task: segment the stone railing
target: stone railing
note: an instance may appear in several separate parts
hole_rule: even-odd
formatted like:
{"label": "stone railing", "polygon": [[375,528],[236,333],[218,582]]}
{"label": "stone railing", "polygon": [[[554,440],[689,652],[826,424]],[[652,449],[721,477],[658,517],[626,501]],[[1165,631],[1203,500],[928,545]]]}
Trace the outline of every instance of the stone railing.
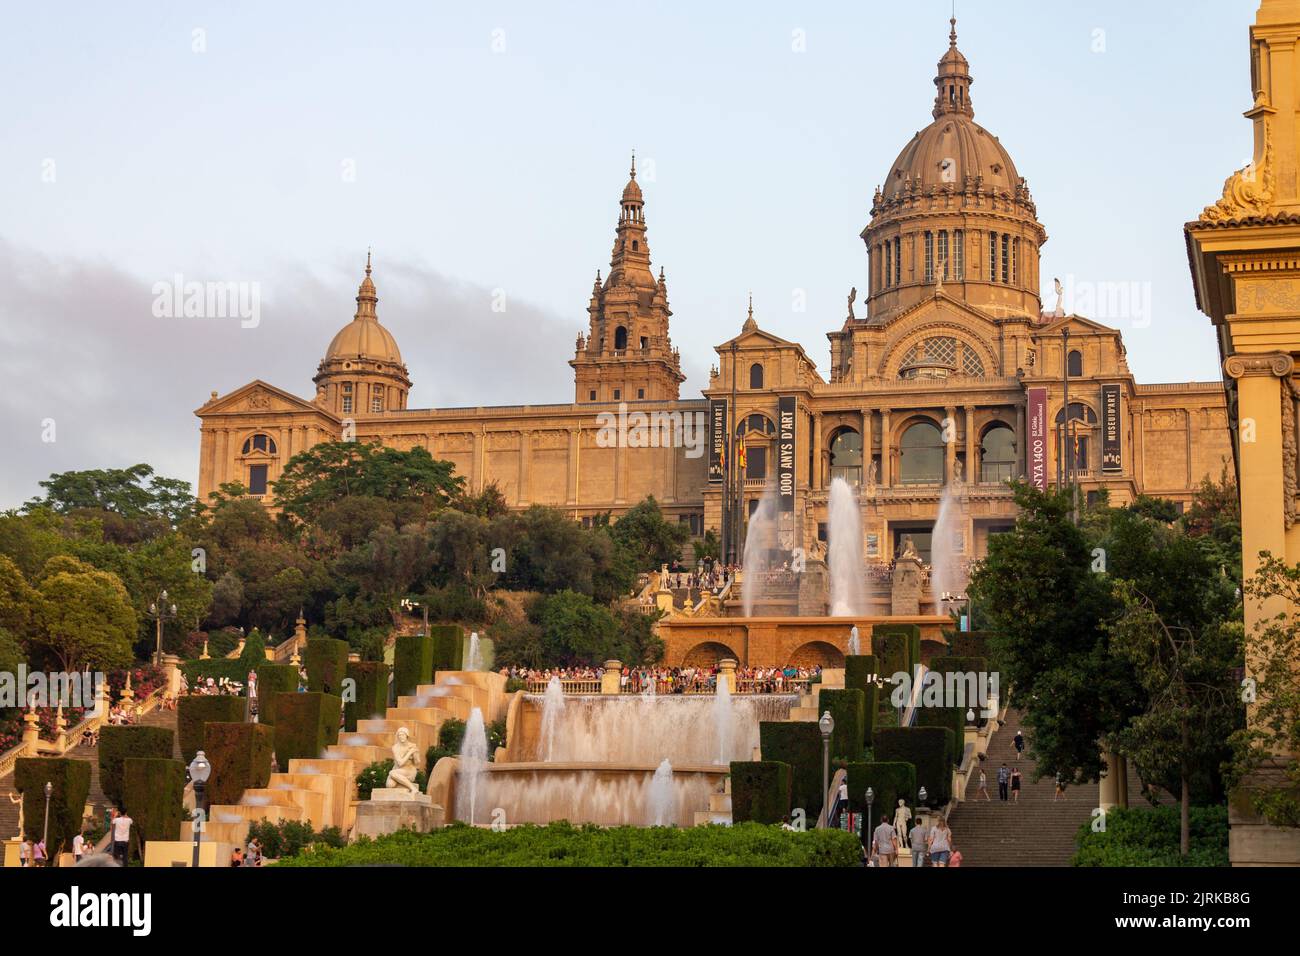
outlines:
{"label": "stone railing", "polygon": [[[561,687],[565,695],[599,695],[602,691],[602,682],[600,677],[594,678],[570,679],[561,679]],[[549,680],[531,679],[526,684],[527,692],[533,694],[542,694],[546,692]]]}

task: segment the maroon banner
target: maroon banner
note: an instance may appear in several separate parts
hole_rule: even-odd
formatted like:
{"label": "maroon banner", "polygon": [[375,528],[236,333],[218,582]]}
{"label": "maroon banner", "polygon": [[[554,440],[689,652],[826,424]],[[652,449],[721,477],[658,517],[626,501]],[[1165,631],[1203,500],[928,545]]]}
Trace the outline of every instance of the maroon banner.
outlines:
{"label": "maroon banner", "polygon": [[1046,490],[1048,477],[1047,473],[1048,453],[1047,388],[1035,387],[1027,390],[1027,425],[1028,429],[1027,462],[1028,479],[1031,486],[1040,490]]}

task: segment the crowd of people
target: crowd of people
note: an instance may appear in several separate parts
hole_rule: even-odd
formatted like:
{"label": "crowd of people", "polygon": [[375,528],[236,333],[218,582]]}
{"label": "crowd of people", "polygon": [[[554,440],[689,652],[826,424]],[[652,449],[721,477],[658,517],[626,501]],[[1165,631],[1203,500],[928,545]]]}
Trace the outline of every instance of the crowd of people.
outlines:
{"label": "crowd of people", "polygon": [[[690,666],[678,668],[624,666],[619,678],[622,693],[687,694],[711,694],[716,692],[719,668]],[[791,664],[784,667],[739,667],[735,668],[736,692],[778,694],[796,692],[821,675],[821,666],[802,667]],[[554,676],[565,682],[600,682],[604,672],[601,667],[582,667],[533,669],[512,667],[502,669],[501,673],[510,678],[524,681],[531,692],[542,692]]]}

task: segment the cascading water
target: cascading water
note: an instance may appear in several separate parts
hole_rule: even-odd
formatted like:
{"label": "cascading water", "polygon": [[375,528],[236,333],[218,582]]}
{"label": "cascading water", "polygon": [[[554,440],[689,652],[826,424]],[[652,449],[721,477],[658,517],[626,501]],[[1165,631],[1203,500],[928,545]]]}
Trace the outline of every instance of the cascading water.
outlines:
{"label": "cascading water", "polygon": [[458,763],[456,805],[458,818],[472,825],[480,814],[479,798],[487,763],[488,747],[485,723],[481,709],[475,706],[467,720]]}
{"label": "cascading water", "polygon": [[851,629],[848,641],[848,654],[854,656],[860,655],[860,639],[858,626],[854,625]]}
{"label": "cascading water", "polygon": [[672,826],[678,817],[677,793],[673,777],[672,765],[668,759],[664,759],[659,765],[651,780],[647,797],[647,826]]}
{"label": "cascading water", "polygon": [[479,636],[476,631],[470,634],[467,658],[465,665],[465,669],[469,671],[479,671],[483,670]]}
{"label": "cascading water", "polygon": [[713,704],[713,719],[718,746],[716,764],[727,764],[732,760],[733,746],[732,742],[735,735],[736,715],[729,681],[724,674],[718,673]]}
{"label": "cascading water", "polygon": [[831,484],[829,499],[828,532],[828,568],[830,579],[830,616],[858,616],[864,612],[863,589],[864,568],[862,550],[862,529],[860,509],[852,488],[843,478],[835,478]]}
{"label": "cascading water", "polygon": [[752,617],[756,606],[766,597],[766,572],[770,570],[771,556],[777,546],[777,503],[776,490],[773,486],[765,491],[747,526],[743,555],[743,571],[742,604],[745,617]]}
{"label": "cascading water", "polygon": [[931,540],[931,570],[930,575],[931,593],[936,613],[946,613],[941,595],[960,591],[964,585],[959,569],[956,544],[957,536],[961,532],[963,520],[960,488],[951,483],[944,487]]}
{"label": "cascading water", "polygon": [[543,759],[550,761],[554,759],[554,746],[557,727],[565,708],[565,698],[560,677],[552,676],[547,685],[543,700],[542,712],[541,735],[543,750]]}

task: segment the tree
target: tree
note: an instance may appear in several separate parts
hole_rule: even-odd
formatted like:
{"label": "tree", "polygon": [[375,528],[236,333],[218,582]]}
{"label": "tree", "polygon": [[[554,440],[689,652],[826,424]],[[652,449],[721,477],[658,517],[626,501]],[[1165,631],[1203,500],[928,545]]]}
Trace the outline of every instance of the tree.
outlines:
{"label": "tree", "polygon": [[635,570],[642,572],[656,570],[662,566],[679,560],[682,548],[689,537],[689,529],[681,524],[667,521],[654,497],[650,496],[629,510],[612,526],[611,533],[616,543],[627,550],[632,557]]}
{"label": "tree", "polygon": [[611,657],[618,638],[618,625],[612,613],[606,608],[596,604],[587,595],[565,590],[555,594],[540,598],[530,616],[540,628],[548,660],[559,665],[596,665]]}
{"label": "tree", "polygon": [[312,520],[329,505],[350,496],[362,496],[394,501],[417,501],[431,511],[446,505],[463,487],[465,479],[453,476],[454,467],[450,462],[433,459],[426,449],[418,446],[407,451],[384,447],[377,442],[340,441],[321,443],[292,457],[273,486],[276,504],[286,513],[302,520]]}
{"label": "tree", "polygon": [[115,575],[94,569],[72,558],[56,557],[51,560],[37,587],[36,619],[32,641],[34,648],[46,652],[57,661],[66,673],[85,669],[108,670],[126,666],[133,660],[132,643],[137,634],[138,620],[127,590]]}
{"label": "tree", "polygon": [[1237,697],[1233,671],[1242,661],[1242,629],[1236,622],[1212,621],[1199,630],[1171,627],[1157,611],[1154,603],[1129,582],[1116,581],[1116,592],[1124,605],[1119,617],[1108,625],[1116,653],[1131,662],[1147,695],[1144,708],[1113,740],[1114,748],[1134,762],[1143,781],[1161,781],[1166,788],[1177,792],[1180,804],[1180,852],[1185,858],[1190,850],[1190,812],[1194,787],[1224,761],[1230,735],[1242,726],[1244,711]]}
{"label": "tree", "polygon": [[721,550],[721,543],[718,531],[714,528],[708,528],[702,539],[691,542],[696,563],[706,559],[716,561],[720,560]]}
{"label": "tree", "polygon": [[59,514],[66,514],[81,510],[110,512],[127,518],[156,517],[164,519],[172,527],[194,511],[195,499],[187,482],[155,476],[152,466],[141,463],[124,469],[98,469],[58,473],[39,483],[46,491],[45,495],[29,501],[24,508],[29,511],[45,508]]}
{"label": "tree", "polygon": [[1129,511],[1150,519],[1166,523],[1171,523],[1178,520],[1179,514],[1176,503],[1167,499],[1144,495],[1139,495],[1128,507]]}
{"label": "tree", "polygon": [[1189,536],[1201,543],[1213,560],[1240,586],[1242,578],[1242,546],[1240,500],[1235,477],[1225,462],[1218,482],[1212,481],[1207,477],[1203,478],[1194,495],[1192,503],[1182,517],[1183,526]]}

